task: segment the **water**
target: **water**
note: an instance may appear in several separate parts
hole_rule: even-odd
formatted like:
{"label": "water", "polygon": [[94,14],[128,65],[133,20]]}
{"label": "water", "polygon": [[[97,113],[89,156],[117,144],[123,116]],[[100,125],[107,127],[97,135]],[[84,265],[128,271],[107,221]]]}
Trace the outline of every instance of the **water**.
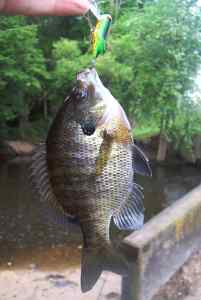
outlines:
{"label": "water", "polygon": [[[0,268],[6,268],[9,261],[17,267],[20,267],[30,264],[37,264],[45,268],[53,266],[56,261],[57,267],[65,266],[68,260],[70,265],[75,264],[79,264],[79,259],[81,244],[81,236],[79,228],[72,224],[72,230],[67,235],[67,227],[63,224],[58,224],[55,220],[54,214],[50,211],[48,206],[32,196],[29,187],[27,161],[22,161],[5,165],[0,168],[0,260]],[[187,166],[166,168],[158,167],[153,169],[153,178],[139,178],[140,183],[144,186],[145,196],[146,220],[149,219],[200,183],[200,172],[195,168]],[[73,247],[75,255],[69,260],[67,258]]]}
{"label": "water", "polygon": [[150,179],[142,178],[138,179],[144,188],[145,200],[145,209],[146,207],[145,217],[146,221],[151,218],[165,208],[170,205],[183,196],[192,189],[201,183],[200,173],[200,169],[189,165],[175,165],[177,166],[163,167],[157,167],[153,168],[153,177]]}

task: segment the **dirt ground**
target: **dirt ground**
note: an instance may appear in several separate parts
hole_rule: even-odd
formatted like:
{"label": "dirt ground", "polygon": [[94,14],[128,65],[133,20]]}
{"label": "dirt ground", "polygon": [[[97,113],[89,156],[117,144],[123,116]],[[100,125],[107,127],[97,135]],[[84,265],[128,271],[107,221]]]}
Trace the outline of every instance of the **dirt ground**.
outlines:
{"label": "dirt ground", "polygon": [[121,281],[119,276],[119,278],[110,274],[105,273],[96,284],[96,287],[87,293],[81,294],[79,282],[80,274],[79,270],[70,272],[51,272],[51,273],[35,271],[24,271],[5,271],[0,273],[0,300],[53,300],[57,299],[62,300],[121,300]]}
{"label": "dirt ground", "polygon": [[[101,277],[96,286],[91,292],[84,294],[81,293],[80,288],[80,271],[79,267],[74,268],[70,268],[67,270],[57,270],[53,271],[43,270],[38,270],[36,265],[30,265],[29,269],[21,270],[16,269],[13,265],[8,263],[7,270],[0,270],[0,300],[53,300],[57,299],[62,300],[66,299],[71,300],[121,300],[121,280],[120,276],[105,272]],[[158,293],[152,300],[201,300],[201,251],[194,254],[189,260]]]}

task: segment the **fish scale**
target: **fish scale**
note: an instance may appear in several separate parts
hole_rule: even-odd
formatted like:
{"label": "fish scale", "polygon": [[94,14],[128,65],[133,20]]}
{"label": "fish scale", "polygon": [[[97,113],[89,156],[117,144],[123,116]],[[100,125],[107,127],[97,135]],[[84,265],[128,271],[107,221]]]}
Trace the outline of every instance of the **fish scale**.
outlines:
{"label": "fish scale", "polygon": [[151,175],[148,159],[143,153],[133,142],[130,125],[125,113],[120,105],[107,89],[102,84],[95,69],[88,69],[77,75],[77,85],[72,91],[70,95],[60,108],[50,128],[44,147],[34,154],[32,166],[34,181],[40,195],[60,209],[68,222],[70,218],[78,219],[83,235],[84,245],[82,255],[81,287],[83,292],[90,290],[96,282],[104,269],[116,270],[121,274],[127,273],[128,265],[126,259],[119,249],[115,249],[109,233],[111,218],[119,230],[137,230],[143,225],[144,211],[142,200],[143,196],[141,188],[133,182],[135,172],[145,175]]}

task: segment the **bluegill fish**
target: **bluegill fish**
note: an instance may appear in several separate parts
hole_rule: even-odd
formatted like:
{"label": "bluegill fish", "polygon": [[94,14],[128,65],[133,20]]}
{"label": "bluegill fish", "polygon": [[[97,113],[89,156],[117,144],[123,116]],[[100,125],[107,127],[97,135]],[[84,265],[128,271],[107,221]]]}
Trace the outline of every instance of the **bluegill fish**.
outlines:
{"label": "bluegill fish", "polygon": [[141,150],[135,145],[132,137],[130,124],[124,111],[119,103],[103,85],[95,69],[86,69],[77,75],[76,86],[60,108],[51,126],[45,144],[39,146],[33,155],[32,169],[34,181],[42,197],[56,204],[57,209],[61,210],[67,219],[78,218],[83,235],[83,242],[81,274],[81,287],[83,292],[90,290],[98,279],[103,269],[107,269],[109,265],[119,262],[126,265],[126,260],[118,251],[114,251],[114,247],[110,234],[110,227],[111,219],[119,230],[136,230],[142,227],[144,219],[144,209],[142,201],[143,195],[141,187],[134,182],[134,173],[151,176],[151,171],[148,160]]}

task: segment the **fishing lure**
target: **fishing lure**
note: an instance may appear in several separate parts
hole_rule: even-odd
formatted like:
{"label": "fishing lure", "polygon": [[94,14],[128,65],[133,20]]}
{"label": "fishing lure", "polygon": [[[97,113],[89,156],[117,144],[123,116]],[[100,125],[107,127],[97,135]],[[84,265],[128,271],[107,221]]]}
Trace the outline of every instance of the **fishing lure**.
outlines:
{"label": "fishing lure", "polygon": [[97,58],[100,54],[104,54],[106,50],[106,41],[110,27],[111,27],[112,19],[111,15],[107,14],[103,14],[105,15],[101,15],[99,19],[98,19],[95,27],[92,33],[92,52],[95,58]]}

